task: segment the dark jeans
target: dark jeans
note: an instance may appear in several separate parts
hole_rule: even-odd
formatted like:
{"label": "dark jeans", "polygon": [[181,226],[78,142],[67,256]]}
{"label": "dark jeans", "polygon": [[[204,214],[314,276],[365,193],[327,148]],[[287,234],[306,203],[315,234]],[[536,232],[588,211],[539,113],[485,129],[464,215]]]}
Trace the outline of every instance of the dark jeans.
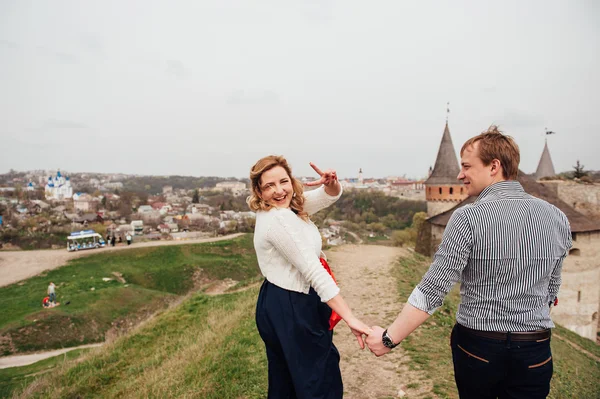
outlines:
{"label": "dark jeans", "polygon": [[496,340],[477,336],[460,329],[457,324],[452,331],[451,344],[456,382],[459,393],[461,399],[476,398],[480,399],[491,398],[525,398],[529,399],[546,398],[549,392],[553,369],[553,365],[549,337],[541,342],[533,341]]}
{"label": "dark jeans", "polygon": [[259,294],[256,311],[256,325],[265,344],[268,363],[268,399],[341,399],[343,395],[343,387],[339,365],[340,356],[332,340],[333,332],[329,330],[329,319],[332,312],[328,305],[322,302],[312,287],[308,295],[283,289],[265,280]]}

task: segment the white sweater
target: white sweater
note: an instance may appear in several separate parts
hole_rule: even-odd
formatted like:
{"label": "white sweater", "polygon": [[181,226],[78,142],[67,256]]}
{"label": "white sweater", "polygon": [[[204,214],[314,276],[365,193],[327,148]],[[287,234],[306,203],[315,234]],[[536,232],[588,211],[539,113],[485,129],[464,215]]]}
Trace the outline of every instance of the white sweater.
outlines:
{"label": "white sweater", "polygon": [[[327,302],[339,293],[339,289],[320,262],[322,243],[320,233],[312,221],[306,222],[299,217],[289,208],[273,208],[268,211],[257,211],[254,244],[260,269],[262,273],[268,281],[277,286],[289,290],[307,294],[312,286],[323,302]],[[304,210],[311,215],[332,204],[341,196],[342,191],[336,196],[331,196],[326,193],[323,186],[315,190],[305,192]]]}

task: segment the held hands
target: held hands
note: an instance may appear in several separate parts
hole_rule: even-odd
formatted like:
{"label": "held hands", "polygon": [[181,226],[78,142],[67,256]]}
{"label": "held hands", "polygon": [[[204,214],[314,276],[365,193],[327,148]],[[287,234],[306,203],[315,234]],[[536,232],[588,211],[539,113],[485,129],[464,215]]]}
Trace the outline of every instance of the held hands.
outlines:
{"label": "held hands", "polygon": [[356,318],[352,317],[345,321],[348,326],[357,339],[359,345],[361,349],[364,349],[365,345],[363,334],[367,335],[367,339],[372,332],[370,327]]}
{"label": "held hands", "polygon": [[337,186],[338,182],[337,174],[335,170],[329,169],[325,170],[324,172],[319,169],[314,163],[310,162],[310,165],[320,177],[318,180],[310,182],[305,183],[306,186],[318,186],[323,185],[327,187],[333,188]]}
{"label": "held hands", "polygon": [[391,349],[383,345],[382,337],[384,332],[383,328],[379,326],[372,326],[372,333],[367,336],[366,342],[367,346],[371,351],[374,354],[378,357],[382,356],[386,354],[391,351]]}

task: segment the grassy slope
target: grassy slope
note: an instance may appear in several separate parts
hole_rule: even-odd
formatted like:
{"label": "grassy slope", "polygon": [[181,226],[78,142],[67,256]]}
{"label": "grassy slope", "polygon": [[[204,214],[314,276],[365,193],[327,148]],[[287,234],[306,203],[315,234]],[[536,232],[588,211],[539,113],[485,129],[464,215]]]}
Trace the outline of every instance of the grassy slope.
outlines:
{"label": "grassy slope", "polygon": [[[174,246],[138,248],[112,253],[98,253],[91,256],[73,260],[66,266],[50,271],[46,275],[35,277],[20,283],[0,288],[0,305],[3,313],[0,323],[0,334],[11,337],[0,348],[1,354],[63,347],[104,340],[104,335],[113,323],[136,314],[149,313],[166,306],[171,300],[188,292],[194,285],[194,277],[202,268],[201,277],[208,279],[222,279],[227,277],[242,281],[254,278],[259,273],[252,243],[252,235],[246,235],[231,241]],[[41,309],[41,303],[49,280],[57,284],[58,301],[63,305],[52,309]],[[128,284],[119,283],[113,276],[113,272],[121,273]],[[110,282],[103,281],[103,277],[114,278]]]}
{"label": "grassy slope", "polygon": [[[459,294],[456,286],[446,299],[443,306],[422,326],[406,340],[402,344],[413,360],[412,367],[426,372],[428,376],[433,382],[433,393],[442,398],[458,398],[454,381],[453,366],[449,343],[450,333],[455,321],[455,315],[459,301]],[[571,348],[567,343],[555,338],[551,341],[554,361],[554,374],[551,385],[550,398],[600,398],[600,363],[581,353]],[[414,258],[405,258],[398,261],[395,271],[398,282],[400,300],[404,302],[408,299],[413,287],[418,283],[430,264],[428,260],[415,254]],[[556,332],[594,354],[598,355],[600,348],[595,343],[580,337],[559,326]]]}
{"label": "grassy slope", "polygon": [[[69,363],[56,373],[43,375],[23,393],[20,397],[120,397],[147,398],[192,397],[215,398],[259,398],[265,396],[267,380],[264,347],[257,333],[254,321],[254,311],[257,289],[253,288],[248,291],[214,297],[196,294],[177,308],[159,315],[128,336],[123,337],[99,352],[86,355],[81,363]],[[403,343],[412,359],[412,367],[423,370],[434,383],[434,391],[430,396],[457,398],[453,379],[452,362],[448,343],[459,294],[452,292],[444,306],[430,320]],[[555,360],[555,373],[552,383],[551,398],[575,397],[580,398],[598,398],[597,382],[600,376],[600,365],[556,339],[552,341]],[[396,268],[400,300],[405,300],[428,266],[428,262],[422,257],[400,259]],[[560,333],[591,352],[597,351],[595,345],[560,329]],[[414,381],[409,388],[415,388],[420,382]]]}
{"label": "grassy slope", "polygon": [[88,349],[81,349],[68,352],[63,355],[57,356],[43,360],[27,366],[0,369],[0,398],[9,398],[14,389],[23,389],[30,383],[37,378],[42,375],[49,372],[59,370],[67,364],[67,360],[75,359],[90,350]]}
{"label": "grassy slope", "polygon": [[261,398],[265,396],[267,380],[264,347],[256,330],[253,314],[258,288],[253,288],[248,291],[211,297],[196,293],[180,306],[153,319],[129,336],[124,337],[97,353],[91,353],[82,361],[56,373],[43,376],[22,393],[21,397],[43,398],[50,397],[92,397],[164,398],[179,397],[226,398]]}

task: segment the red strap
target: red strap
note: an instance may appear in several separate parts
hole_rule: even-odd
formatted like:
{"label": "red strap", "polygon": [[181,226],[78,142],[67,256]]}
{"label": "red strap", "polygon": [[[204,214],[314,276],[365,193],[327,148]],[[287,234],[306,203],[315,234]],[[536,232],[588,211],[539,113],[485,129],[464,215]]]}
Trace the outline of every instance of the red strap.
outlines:
{"label": "red strap", "polygon": [[[329,320],[329,330],[333,330],[333,329],[342,319],[336,312],[332,310],[332,313]],[[331,276],[336,284],[337,284],[337,282],[334,275],[331,270],[327,262],[324,258],[320,258],[321,263],[330,276]]]}

